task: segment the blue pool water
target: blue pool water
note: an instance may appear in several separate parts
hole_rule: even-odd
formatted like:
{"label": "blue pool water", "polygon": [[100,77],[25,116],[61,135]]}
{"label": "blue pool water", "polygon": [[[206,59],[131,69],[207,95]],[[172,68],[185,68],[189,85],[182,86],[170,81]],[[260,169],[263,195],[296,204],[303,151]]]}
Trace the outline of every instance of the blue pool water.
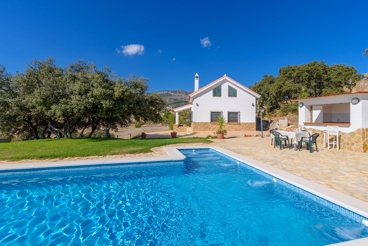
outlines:
{"label": "blue pool water", "polygon": [[0,173],[0,245],[30,244],[35,245],[68,245],[209,245],[324,245],[368,236],[368,229],[354,219],[344,216],[332,209],[321,205],[295,191],[291,190],[281,182],[274,182],[273,178],[253,169],[211,149],[200,149],[196,150],[180,150],[187,157],[185,162],[171,162],[131,165],[117,165],[77,168],[43,170],[28,172]]}

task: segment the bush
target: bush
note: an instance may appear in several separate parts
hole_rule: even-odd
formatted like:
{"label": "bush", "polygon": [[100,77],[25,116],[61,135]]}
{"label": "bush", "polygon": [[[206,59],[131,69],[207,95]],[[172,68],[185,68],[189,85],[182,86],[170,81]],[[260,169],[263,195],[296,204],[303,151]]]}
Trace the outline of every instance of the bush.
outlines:
{"label": "bush", "polygon": [[[71,135],[71,136],[73,139],[77,138],[81,138],[81,137],[79,132],[73,132]],[[82,137],[85,137],[86,135],[87,134],[83,134]]]}
{"label": "bush", "polygon": [[296,101],[295,103],[287,104],[283,105],[279,110],[279,115],[281,116],[285,116],[289,114],[290,113],[294,114],[298,114],[298,104]]}
{"label": "bush", "polygon": [[135,128],[141,128],[142,124],[142,123],[137,121],[136,123],[135,121]]}
{"label": "bush", "polygon": [[161,122],[165,125],[168,125],[170,130],[173,130],[173,127],[175,123],[175,115],[172,113],[168,111],[166,111],[163,116],[162,119],[164,120]]}
{"label": "bush", "polygon": [[[106,137],[105,132],[105,130],[97,130],[92,134],[91,138],[104,138]],[[111,138],[115,138],[115,136],[112,132],[111,134],[110,132]],[[89,134],[90,133],[86,133],[85,135],[84,133],[84,136],[88,136]]]}

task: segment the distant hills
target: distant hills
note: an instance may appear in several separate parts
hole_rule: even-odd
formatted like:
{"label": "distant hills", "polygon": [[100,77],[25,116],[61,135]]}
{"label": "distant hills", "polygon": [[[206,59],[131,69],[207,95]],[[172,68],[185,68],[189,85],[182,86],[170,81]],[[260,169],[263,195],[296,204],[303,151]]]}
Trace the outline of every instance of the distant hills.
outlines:
{"label": "distant hills", "polygon": [[188,97],[190,93],[193,93],[191,91],[177,90],[167,90],[163,91],[155,92],[158,94],[164,99],[166,103],[168,108],[174,108],[188,104]]}

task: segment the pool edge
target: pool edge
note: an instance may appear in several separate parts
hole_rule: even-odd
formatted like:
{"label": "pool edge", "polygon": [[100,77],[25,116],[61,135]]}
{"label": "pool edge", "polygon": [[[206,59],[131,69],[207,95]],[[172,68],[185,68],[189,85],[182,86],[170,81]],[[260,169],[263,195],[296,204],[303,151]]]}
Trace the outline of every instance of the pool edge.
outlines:
{"label": "pool edge", "polygon": [[[179,149],[194,149],[209,148],[217,151],[223,154],[227,155],[248,165],[259,170],[284,181],[304,190],[322,198],[328,201],[360,215],[364,217],[368,218],[368,202],[363,201],[356,198],[324,186],[306,179],[287,172],[270,166],[266,164],[234,152],[218,146],[210,146],[206,147],[202,146],[194,147],[176,147]],[[352,240],[335,244],[332,244],[337,246],[368,245],[368,237]]]}
{"label": "pool edge", "polygon": [[185,156],[179,152],[176,148],[170,147],[165,147],[164,149],[168,156],[146,157],[134,158],[126,157],[113,159],[99,158],[92,160],[72,160],[74,161],[63,160],[51,162],[44,162],[42,161],[30,163],[22,163],[6,164],[0,165],[0,172],[4,171],[29,170],[49,168],[75,167],[91,166],[96,165],[126,164],[135,163],[151,162],[165,161],[181,161],[185,159]]}
{"label": "pool edge", "polygon": [[[229,156],[259,170],[282,180],[304,190],[362,216],[368,218],[368,203],[353,197],[316,183],[279,169],[270,166],[266,164],[218,146],[181,146],[177,147],[164,147],[167,156],[133,158],[120,158],[109,160],[105,158],[101,158],[93,160],[86,160],[64,161],[51,162],[19,163],[0,165],[0,171],[4,171],[31,170],[47,168],[72,167],[78,167],[98,165],[140,163],[147,162],[168,161],[181,161],[185,159],[185,157],[178,149],[200,149],[207,148],[212,149]],[[358,239],[330,245],[348,246],[357,245],[368,245],[368,237],[364,238]]]}

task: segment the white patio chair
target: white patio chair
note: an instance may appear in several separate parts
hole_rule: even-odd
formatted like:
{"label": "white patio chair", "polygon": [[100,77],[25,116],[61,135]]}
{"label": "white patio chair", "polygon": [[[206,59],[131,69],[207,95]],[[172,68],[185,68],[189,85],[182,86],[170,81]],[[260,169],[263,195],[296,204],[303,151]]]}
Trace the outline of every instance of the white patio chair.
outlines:
{"label": "white patio chair", "polygon": [[327,130],[325,135],[327,135],[327,139],[325,139],[325,143],[326,142],[328,146],[328,151],[330,148],[330,144],[334,146],[331,148],[334,148],[336,143],[336,147],[338,151],[339,149],[339,127],[337,126],[327,126]]}
{"label": "white patio chair", "polygon": [[279,125],[278,129],[281,130],[285,130],[285,129],[288,125],[288,120],[286,119],[282,120],[279,120],[278,123],[278,127]]}

